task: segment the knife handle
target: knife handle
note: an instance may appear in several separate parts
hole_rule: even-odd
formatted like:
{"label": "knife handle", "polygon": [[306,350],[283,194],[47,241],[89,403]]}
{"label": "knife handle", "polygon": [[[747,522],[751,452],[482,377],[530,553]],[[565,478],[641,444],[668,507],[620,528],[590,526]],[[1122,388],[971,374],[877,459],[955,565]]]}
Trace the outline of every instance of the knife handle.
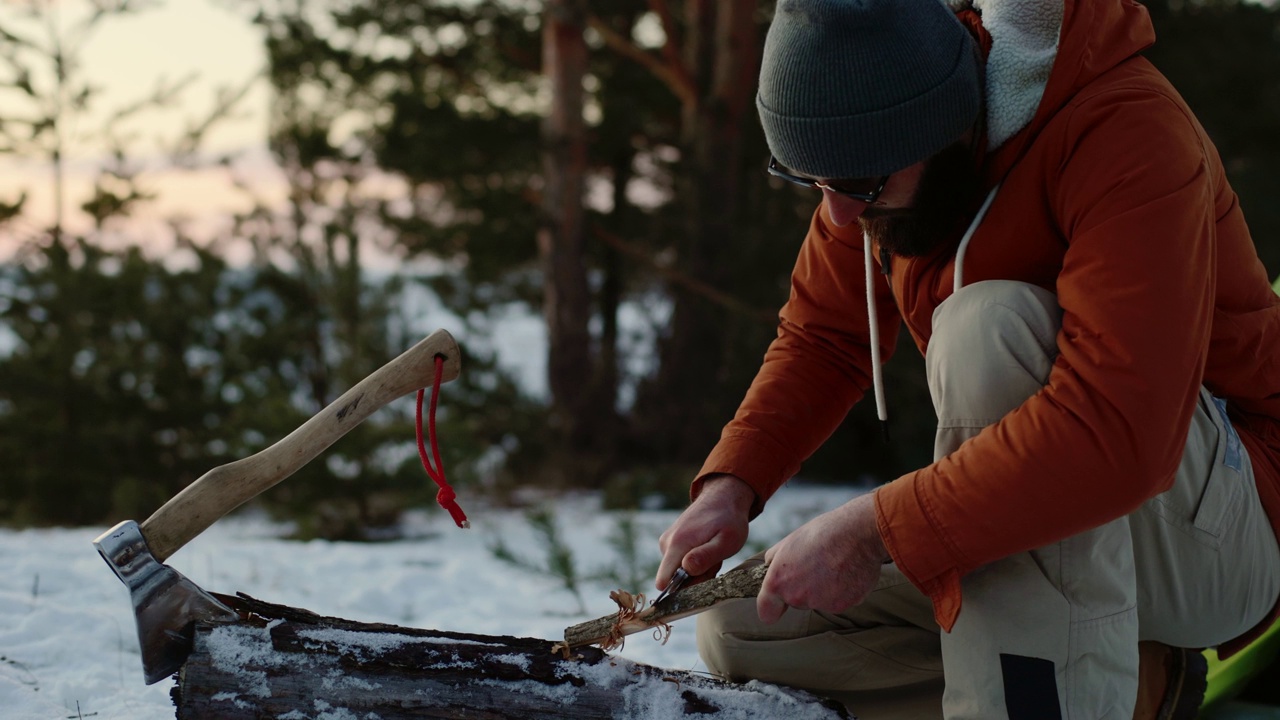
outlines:
{"label": "knife handle", "polygon": [[141,524],[141,531],[154,557],[161,563],[223,516],[291,475],[376,411],[393,400],[432,384],[434,380],[436,355],[444,356],[442,382],[456,379],[460,372],[460,351],[453,337],[446,330],[437,330],[405,352],[368,376],[287,436],[256,454],[213,468],[177,494]]}

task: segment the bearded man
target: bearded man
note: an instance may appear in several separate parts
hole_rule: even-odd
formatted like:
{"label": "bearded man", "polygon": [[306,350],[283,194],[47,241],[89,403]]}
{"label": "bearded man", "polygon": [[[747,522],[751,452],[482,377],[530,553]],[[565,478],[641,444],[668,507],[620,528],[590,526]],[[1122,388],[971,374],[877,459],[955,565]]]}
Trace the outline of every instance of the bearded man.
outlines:
{"label": "bearded man", "polygon": [[770,565],[758,599],[721,605],[698,620],[699,649],[712,672],[797,686],[843,700],[859,717],[1070,718],[1193,717],[1203,691],[1201,647],[1233,653],[1272,624],[1280,591],[1280,309],[1214,145],[1177,92],[1140,53],[1155,40],[1146,9],[1128,0],[780,0],[765,43],[757,102],[775,176],[822,191],[794,271],[778,332],[749,391],[691,487],[692,504],[660,538],[659,590],[677,569],[707,578],[744,545],[750,521],[869,390],[886,418],[879,372],[903,324],[924,356],[938,423],[934,462],[831,510],[796,529],[758,559]]}

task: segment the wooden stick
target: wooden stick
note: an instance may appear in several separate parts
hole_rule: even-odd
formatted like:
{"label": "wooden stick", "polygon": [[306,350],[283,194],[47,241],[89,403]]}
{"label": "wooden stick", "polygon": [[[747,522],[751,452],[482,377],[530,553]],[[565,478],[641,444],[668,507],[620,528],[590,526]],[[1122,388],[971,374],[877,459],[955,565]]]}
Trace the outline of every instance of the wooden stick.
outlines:
{"label": "wooden stick", "polygon": [[612,646],[625,636],[659,627],[706,610],[726,600],[753,597],[758,594],[767,570],[767,565],[760,564],[739,567],[719,577],[685,588],[656,604],[630,614],[625,608],[620,612],[566,628],[564,645],[570,648],[589,645]]}

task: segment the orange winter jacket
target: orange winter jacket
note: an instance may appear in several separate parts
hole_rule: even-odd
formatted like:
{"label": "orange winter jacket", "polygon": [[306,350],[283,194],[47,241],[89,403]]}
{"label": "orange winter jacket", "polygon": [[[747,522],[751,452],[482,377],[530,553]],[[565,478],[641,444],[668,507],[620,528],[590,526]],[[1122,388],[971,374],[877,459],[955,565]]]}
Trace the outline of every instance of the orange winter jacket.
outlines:
{"label": "orange winter jacket", "polygon": [[[948,457],[882,486],[876,502],[879,530],[894,560],[910,580],[933,600],[937,622],[949,631],[961,609],[960,577],[991,561],[1054,542],[1129,513],[1172,484],[1201,384],[1223,399],[1256,469],[1258,489],[1274,528],[1280,516],[1280,301],[1272,290],[1217,152],[1190,110],[1164,77],[1139,53],[1155,40],[1146,9],[1131,0],[1069,0],[1044,3],[1050,23],[1043,40],[1058,53],[1020,53],[1009,46],[1038,32],[1014,27],[1020,18],[1001,16],[1001,0],[987,0],[981,17],[967,9],[959,15],[977,36],[987,56],[988,150],[982,162],[985,183],[1000,190],[968,246],[963,267],[965,284],[999,278],[1032,283],[1056,293],[1063,312],[1058,354],[1046,388]],[[831,226],[824,207],[817,208],[793,273],[790,299],[781,311],[778,334],[734,419],[727,425],[692,490],[710,473],[732,473],[755,488],[758,509],[832,432],[872,384],[862,231]],[[923,353],[930,341],[932,313],[952,292],[958,238],[926,258],[892,258],[887,282],[875,277],[881,355],[887,358],[903,323]],[[1039,72],[1018,65],[1027,56],[1049,58]]]}

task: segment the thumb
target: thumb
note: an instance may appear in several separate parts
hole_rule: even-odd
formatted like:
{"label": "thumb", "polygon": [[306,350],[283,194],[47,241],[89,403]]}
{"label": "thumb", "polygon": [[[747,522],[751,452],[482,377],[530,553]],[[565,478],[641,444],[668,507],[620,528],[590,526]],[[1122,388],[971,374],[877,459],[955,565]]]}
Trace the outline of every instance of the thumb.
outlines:
{"label": "thumb", "polygon": [[761,621],[767,625],[771,625],[778,621],[786,610],[787,606],[780,596],[763,588],[757,597],[757,613]]}
{"label": "thumb", "polygon": [[768,565],[772,564],[773,559],[777,553],[780,543],[778,543],[768,548],[763,556],[764,564]]}
{"label": "thumb", "polygon": [[722,531],[713,536],[709,541],[690,550],[683,558],[682,565],[691,576],[701,576],[719,567],[725,559],[729,558],[741,548],[742,543],[737,543]]}

